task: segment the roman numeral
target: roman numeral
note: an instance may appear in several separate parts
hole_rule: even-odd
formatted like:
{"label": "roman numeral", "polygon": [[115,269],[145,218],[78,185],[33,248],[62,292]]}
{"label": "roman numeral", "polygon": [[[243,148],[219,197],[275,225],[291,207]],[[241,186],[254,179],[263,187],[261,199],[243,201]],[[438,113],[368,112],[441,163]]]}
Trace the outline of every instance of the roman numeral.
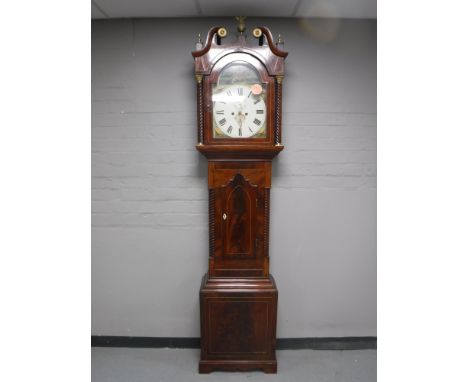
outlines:
{"label": "roman numeral", "polygon": [[253,132],[252,128],[250,127],[248,127],[251,133],[252,132]]}
{"label": "roman numeral", "polygon": [[219,123],[222,127],[226,122],[226,119],[224,118],[220,120]]}
{"label": "roman numeral", "polygon": [[259,102],[260,102],[261,99],[259,98],[253,103],[256,104]]}
{"label": "roman numeral", "polygon": [[220,115],[224,115],[224,110],[220,110],[222,111],[216,111],[216,114]]}
{"label": "roman numeral", "polygon": [[230,125],[227,130],[228,133],[230,134],[232,131],[233,127]]}
{"label": "roman numeral", "polygon": [[260,109],[258,110],[256,110],[256,114],[264,114],[264,110]]}
{"label": "roman numeral", "polygon": [[252,93],[252,91],[250,91],[247,98],[251,98],[250,97]]}
{"label": "roman numeral", "polygon": [[242,136],[242,131],[240,127],[239,130],[239,136]]}
{"label": "roman numeral", "polygon": [[257,125],[260,126],[261,122],[259,119],[255,118],[253,122]]}
{"label": "roman numeral", "polygon": [[243,95],[243,88],[239,88],[237,89],[238,91],[238,95],[241,96]]}
{"label": "roman numeral", "polygon": [[232,96],[231,90],[227,90],[226,93],[227,95]]}

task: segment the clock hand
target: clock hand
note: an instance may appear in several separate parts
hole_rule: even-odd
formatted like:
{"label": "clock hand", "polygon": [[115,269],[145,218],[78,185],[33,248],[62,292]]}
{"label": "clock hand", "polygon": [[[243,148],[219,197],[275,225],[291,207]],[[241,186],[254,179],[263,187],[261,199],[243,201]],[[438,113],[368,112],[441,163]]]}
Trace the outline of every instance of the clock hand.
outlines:
{"label": "clock hand", "polygon": [[241,111],[239,111],[236,115],[235,117],[240,127],[242,127],[243,119],[245,119],[245,117]]}
{"label": "clock hand", "polygon": [[239,117],[238,113],[236,114],[235,114],[234,118],[238,125],[240,122],[239,121]]}

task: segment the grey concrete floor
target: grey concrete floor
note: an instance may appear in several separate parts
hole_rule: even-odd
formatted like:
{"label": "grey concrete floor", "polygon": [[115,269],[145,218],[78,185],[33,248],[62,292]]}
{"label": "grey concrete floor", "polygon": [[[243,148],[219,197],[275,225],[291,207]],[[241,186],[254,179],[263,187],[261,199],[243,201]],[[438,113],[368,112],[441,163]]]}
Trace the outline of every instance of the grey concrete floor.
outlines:
{"label": "grey concrete floor", "polygon": [[157,382],[175,381],[179,382],[204,381],[277,381],[298,382],[302,381],[319,382],[375,382],[377,378],[376,373],[376,350],[356,350],[334,351],[302,350],[287,350],[277,351],[278,367],[278,374],[265,374],[259,371],[242,373],[236,372],[214,372],[210,374],[198,374],[198,365],[199,349],[151,349],[117,348],[92,348],[92,382]]}

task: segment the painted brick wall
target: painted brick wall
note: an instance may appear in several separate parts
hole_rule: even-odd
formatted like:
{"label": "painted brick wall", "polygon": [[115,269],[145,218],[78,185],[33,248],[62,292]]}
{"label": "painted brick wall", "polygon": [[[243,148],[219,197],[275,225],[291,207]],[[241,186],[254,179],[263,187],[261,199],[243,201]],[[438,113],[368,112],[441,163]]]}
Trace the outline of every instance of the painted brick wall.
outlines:
{"label": "painted brick wall", "polygon": [[[198,32],[204,33],[215,23],[235,29],[231,19],[149,19],[133,20],[92,21],[92,333],[96,335],[169,336],[199,336],[198,290],[201,278],[207,267],[208,254],[206,161],[196,150],[196,99],[191,52]],[[376,22],[368,20],[351,20],[310,22],[289,19],[249,20],[248,28],[260,23],[283,35],[289,52],[284,88],[283,141],[286,148],[274,162],[271,202],[271,270],[279,287],[278,337],[351,336],[376,335]]]}

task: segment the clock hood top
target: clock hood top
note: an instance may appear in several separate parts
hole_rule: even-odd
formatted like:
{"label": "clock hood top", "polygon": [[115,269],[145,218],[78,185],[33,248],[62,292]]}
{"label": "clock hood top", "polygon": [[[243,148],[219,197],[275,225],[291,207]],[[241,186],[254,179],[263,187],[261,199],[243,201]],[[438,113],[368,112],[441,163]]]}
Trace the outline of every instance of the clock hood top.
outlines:
{"label": "clock hood top", "polygon": [[[196,46],[197,50],[191,52],[195,62],[195,76],[197,83],[198,144],[195,148],[209,159],[271,159],[283,149],[281,138],[282,85],[284,74],[284,61],[288,53],[282,50],[283,44],[280,38],[275,43],[269,29],[264,26],[253,28],[253,36],[248,41],[244,33],[245,26],[238,27],[239,34],[234,42],[226,43],[221,40],[227,36],[227,29],[221,26],[213,27],[209,30],[204,45],[200,38]],[[225,110],[220,110],[214,99],[213,95],[220,90],[218,80],[224,69],[233,63],[243,62],[255,69],[259,81],[252,90],[263,88],[262,99],[264,106],[259,110],[250,109],[237,111],[234,106]],[[247,90],[243,85],[239,85],[239,89],[231,89],[240,93]],[[238,124],[231,127],[229,122],[234,120],[231,118],[237,118]],[[266,126],[259,130],[262,134],[256,134],[256,125]],[[256,120],[252,116],[252,112],[257,112],[259,116]],[[226,112],[226,118],[218,116]]]}
{"label": "clock hood top", "polygon": [[[195,60],[195,74],[209,75],[214,65],[224,56],[234,53],[246,53],[255,57],[264,64],[270,76],[284,75],[284,59],[287,57],[288,53],[279,49],[273,40],[270,30],[266,27],[258,27],[254,29],[254,32],[258,30],[261,32],[259,39],[259,43],[249,45],[243,32],[237,36],[237,40],[233,43],[221,44],[221,38],[218,34],[219,29],[225,31],[224,27],[216,26],[209,30],[203,49],[193,51],[192,54]],[[265,37],[267,44],[263,45]],[[278,45],[283,44],[279,40]]]}

